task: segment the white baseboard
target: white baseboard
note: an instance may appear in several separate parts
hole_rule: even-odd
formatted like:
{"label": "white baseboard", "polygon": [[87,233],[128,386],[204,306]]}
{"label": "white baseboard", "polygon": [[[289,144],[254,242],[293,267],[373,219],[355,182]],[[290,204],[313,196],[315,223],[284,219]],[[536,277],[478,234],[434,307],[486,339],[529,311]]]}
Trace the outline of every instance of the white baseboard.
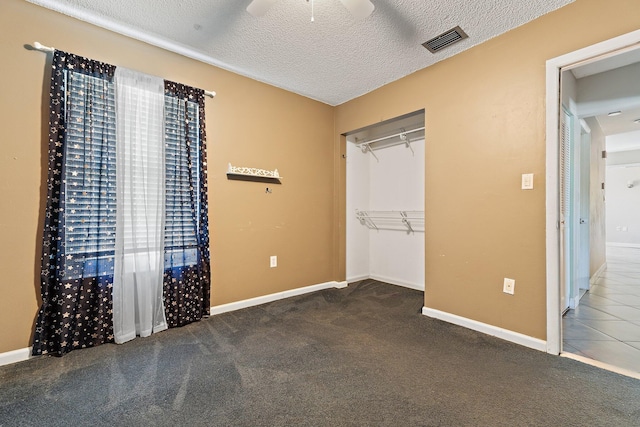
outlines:
{"label": "white baseboard", "polygon": [[600,267],[592,276],[590,279],[590,286],[592,286],[595,284],[607,267],[607,263],[605,261]]}
{"label": "white baseboard", "polygon": [[[269,302],[330,288],[335,288],[339,289],[348,287],[348,281],[334,281],[324,283],[286,291],[232,303],[211,307],[211,315],[220,314],[226,312],[263,304]],[[0,353],[0,366],[11,364],[27,360],[31,357],[31,347]]]}
{"label": "white baseboard", "polygon": [[239,301],[215,306],[211,306],[211,315],[215,315],[263,304],[296,296],[331,288],[335,288],[340,289],[348,286],[348,282],[344,281],[340,282],[334,281],[323,283],[276,293]]}
{"label": "white baseboard", "polygon": [[578,307],[580,300],[580,296],[576,296],[572,298],[569,298],[569,309],[575,309]]}
{"label": "white baseboard", "polygon": [[607,241],[606,246],[617,247],[637,248],[640,248],[640,244],[632,243],[624,243],[612,242],[608,242]]}
{"label": "white baseboard", "polygon": [[347,281],[348,283],[352,283],[364,280],[370,279],[370,276],[368,275],[359,275],[361,276],[347,277]]}
{"label": "white baseboard", "polygon": [[31,348],[24,348],[21,349],[0,353],[0,366],[11,364],[27,360],[31,357]]}
{"label": "white baseboard", "polygon": [[441,320],[493,336],[527,347],[540,351],[546,352],[546,341],[512,331],[459,316],[427,307],[423,307],[422,312],[423,315]]}
{"label": "white baseboard", "polygon": [[352,277],[347,278],[348,283],[352,283],[368,279],[375,280],[399,286],[421,291],[424,291],[424,284],[419,284],[408,282],[401,280],[384,276],[376,275],[365,275]]}
{"label": "white baseboard", "polygon": [[376,275],[372,275],[368,278],[375,280],[411,289],[422,291],[424,291],[424,284],[413,283],[402,280],[384,276]]}

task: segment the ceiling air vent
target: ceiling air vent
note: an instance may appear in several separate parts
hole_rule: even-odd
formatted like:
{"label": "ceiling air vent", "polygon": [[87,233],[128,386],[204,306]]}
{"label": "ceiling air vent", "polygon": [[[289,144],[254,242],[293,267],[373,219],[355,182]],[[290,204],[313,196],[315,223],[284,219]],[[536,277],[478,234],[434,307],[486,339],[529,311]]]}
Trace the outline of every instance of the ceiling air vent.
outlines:
{"label": "ceiling air vent", "polygon": [[469,37],[458,25],[456,27],[439,35],[428,41],[422,44],[425,48],[429,50],[430,52],[435,53],[455,43]]}

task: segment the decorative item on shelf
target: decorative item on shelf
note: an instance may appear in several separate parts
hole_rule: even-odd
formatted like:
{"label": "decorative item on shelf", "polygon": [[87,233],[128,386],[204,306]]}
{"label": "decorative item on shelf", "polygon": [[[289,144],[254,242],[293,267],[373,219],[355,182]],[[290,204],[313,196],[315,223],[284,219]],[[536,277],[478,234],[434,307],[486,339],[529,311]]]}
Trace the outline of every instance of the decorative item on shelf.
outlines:
{"label": "decorative item on shelf", "polygon": [[403,230],[408,233],[419,232],[424,232],[424,211],[366,211],[356,210],[356,217],[361,223],[371,229],[379,230],[383,229],[388,230]]}
{"label": "decorative item on shelf", "polygon": [[227,175],[228,179],[232,179],[252,181],[279,183],[282,178],[279,174],[278,169],[272,170],[274,171],[256,168],[232,166],[229,162],[228,166]]}

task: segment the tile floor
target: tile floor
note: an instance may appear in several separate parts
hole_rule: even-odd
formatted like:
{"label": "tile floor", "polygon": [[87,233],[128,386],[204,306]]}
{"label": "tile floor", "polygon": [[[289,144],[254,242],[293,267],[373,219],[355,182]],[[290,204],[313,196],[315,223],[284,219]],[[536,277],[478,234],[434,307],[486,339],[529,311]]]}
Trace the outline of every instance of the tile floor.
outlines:
{"label": "tile floor", "polygon": [[578,307],[574,310],[569,310],[563,318],[563,351],[580,355],[635,372],[640,372],[640,248],[624,248],[607,246],[607,268],[590,290],[581,299]]}

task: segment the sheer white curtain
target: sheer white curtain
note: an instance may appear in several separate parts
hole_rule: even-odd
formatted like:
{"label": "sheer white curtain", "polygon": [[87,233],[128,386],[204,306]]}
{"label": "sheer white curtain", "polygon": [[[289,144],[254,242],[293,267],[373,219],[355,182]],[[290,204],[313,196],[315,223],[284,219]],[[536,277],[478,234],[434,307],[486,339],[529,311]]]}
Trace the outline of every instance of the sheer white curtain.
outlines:
{"label": "sheer white curtain", "polygon": [[125,343],[138,335],[143,337],[167,328],[163,299],[163,284],[165,200],[164,105],[164,83],[163,79],[119,67],[115,70],[116,104],[116,230],[113,291],[113,322],[115,343]]}

